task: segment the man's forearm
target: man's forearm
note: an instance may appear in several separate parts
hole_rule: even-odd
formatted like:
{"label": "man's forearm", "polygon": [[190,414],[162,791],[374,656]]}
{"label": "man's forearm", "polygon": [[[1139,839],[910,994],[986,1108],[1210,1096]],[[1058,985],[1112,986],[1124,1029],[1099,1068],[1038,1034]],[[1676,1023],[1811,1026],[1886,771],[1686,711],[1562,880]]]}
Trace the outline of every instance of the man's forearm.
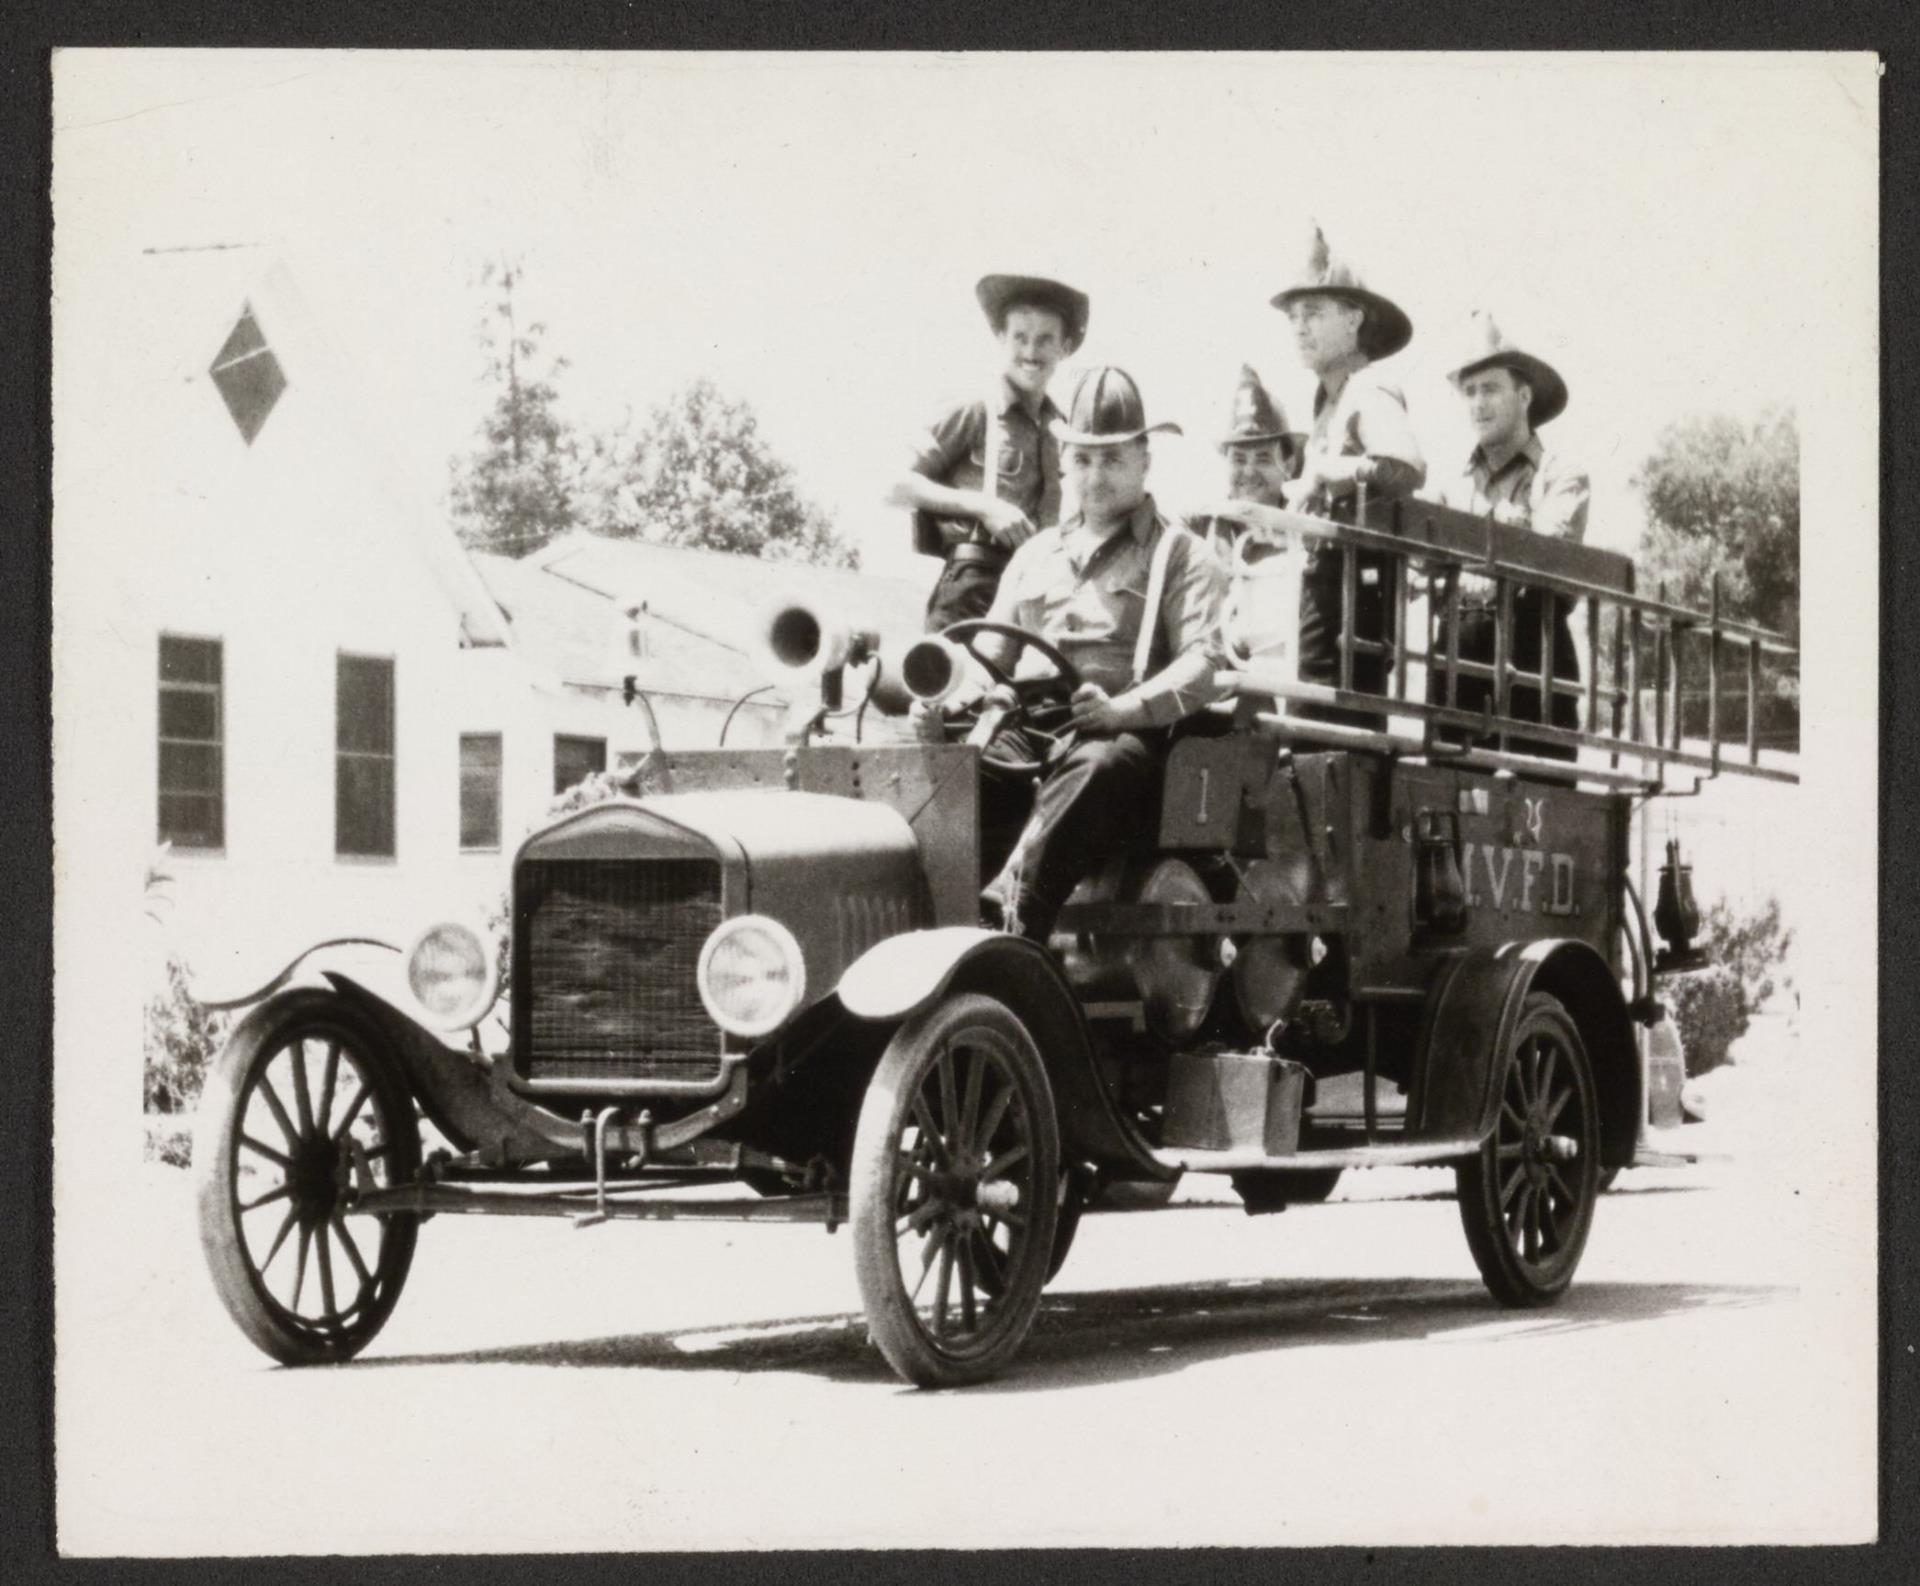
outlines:
{"label": "man's forearm", "polygon": [[890,505],[941,515],[979,518],[988,499],[983,493],[942,485],[920,474],[910,472],[896,481],[887,498]]}
{"label": "man's forearm", "polygon": [[1368,455],[1328,457],[1319,465],[1324,478],[1343,493],[1348,488],[1364,483],[1371,492],[1397,497],[1412,495],[1425,482],[1425,467],[1396,457]]}
{"label": "man's forearm", "polygon": [[1149,727],[1167,727],[1219,698],[1222,692],[1214,681],[1214,674],[1225,662],[1210,645],[1196,644],[1184,651],[1159,672],[1126,693],[1124,701],[1138,709]]}

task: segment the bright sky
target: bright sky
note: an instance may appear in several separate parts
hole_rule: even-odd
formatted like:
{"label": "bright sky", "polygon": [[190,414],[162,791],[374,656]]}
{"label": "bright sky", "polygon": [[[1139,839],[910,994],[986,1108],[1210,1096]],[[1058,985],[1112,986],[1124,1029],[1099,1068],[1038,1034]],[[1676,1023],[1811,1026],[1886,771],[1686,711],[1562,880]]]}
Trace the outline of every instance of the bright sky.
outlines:
{"label": "bright sky", "polygon": [[1482,306],[1561,368],[1573,400],[1550,434],[1595,477],[1594,540],[1631,547],[1640,525],[1628,480],[1662,425],[1683,414],[1796,402],[1803,368],[1822,354],[1828,236],[1873,225],[1874,69],[1863,57],[643,56],[64,51],[56,59],[56,263],[133,264],[140,248],[255,241],[285,259],[352,365],[402,467],[435,496],[480,413],[477,267],[503,250],[525,257],[528,305],[573,364],[562,384],[572,414],[589,422],[641,411],[702,373],[754,404],[770,439],[875,566],[906,551],[906,520],[878,503],[912,436],[946,399],[985,388],[994,350],[970,291],[988,269],[1058,274],[1092,293],[1092,331],[1077,363],[1118,362],[1137,376],[1153,417],[1178,419],[1188,438],[1157,442],[1155,485],[1174,507],[1217,493],[1216,437],[1242,360],[1260,368],[1298,419],[1307,398],[1269,297],[1293,275],[1309,214],[1415,322],[1414,343],[1393,361],[1434,469],[1456,466],[1467,444],[1445,373],[1470,308]]}

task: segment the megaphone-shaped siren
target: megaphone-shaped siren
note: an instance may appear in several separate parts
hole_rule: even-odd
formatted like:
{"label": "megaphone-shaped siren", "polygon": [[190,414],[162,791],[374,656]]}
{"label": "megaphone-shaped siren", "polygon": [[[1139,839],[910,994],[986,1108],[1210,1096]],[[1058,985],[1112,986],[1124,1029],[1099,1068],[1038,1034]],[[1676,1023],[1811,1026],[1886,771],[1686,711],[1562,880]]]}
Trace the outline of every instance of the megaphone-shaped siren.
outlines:
{"label": "megaphone-shaped siren", "polygon": [[766,608],[758,624],[753,656],[758,670],[776,684],[813,683],[833,670],[866,659],[877,647],[877,635],[852,629],[806,602],[784,599]]}
{"label": "megaphone-shaped siren", "polygon": [[960,690],[968,671],[965,653],[957,646],[934,635],[919,640],[897,655],[882,652],[876,633],[851,629],[808,603],[789,599],[764,610],[753,649],[757,668],[769,681],[784,687],[828,685],[841,668],[871,663],[876,669],[868,697],[875,708],[888,715],[904,715],[916,700],[940,705]]}
{"label": "megaphone-shaped siren", "polygon": [[914,642],[900,658],[897,669],[898,681],[909,703],[915,700],[931,705],[943,704],[961,689],[967,673],[967,654],[957,645],[939,636],[930,636]]}

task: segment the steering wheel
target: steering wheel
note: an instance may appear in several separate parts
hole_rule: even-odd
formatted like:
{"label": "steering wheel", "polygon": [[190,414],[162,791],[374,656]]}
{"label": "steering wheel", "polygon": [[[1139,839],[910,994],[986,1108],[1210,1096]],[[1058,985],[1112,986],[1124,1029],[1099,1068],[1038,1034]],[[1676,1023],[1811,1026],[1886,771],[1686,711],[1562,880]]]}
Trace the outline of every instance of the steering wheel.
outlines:
{"label": "steering wheel", "polygon": [[[965,619],[942,630],[941,637],[960,646],[979,663],[997,685],[1012,693],[1014,706],[1004,712],[982,709],[968,740],[984,746],[1003,726],[1013,725],[1046,742],[1045,760],[1020,760],[996,757],[997,763],[1016,773],[1038,776],[1047,761],[1070,749],[1076,735],[1063,721],[1072,694],[1084,681],[1071,660],[1051,642],[1035,633],[1013,625],[981,619]],[[1037,653],[1053,670],[1048,676],[1015,678],[1018,662],[1027,649]],[[989,636],[1009,641],[1018,647],[1011,663],[1004,665],[988,655],[978,641]]]}

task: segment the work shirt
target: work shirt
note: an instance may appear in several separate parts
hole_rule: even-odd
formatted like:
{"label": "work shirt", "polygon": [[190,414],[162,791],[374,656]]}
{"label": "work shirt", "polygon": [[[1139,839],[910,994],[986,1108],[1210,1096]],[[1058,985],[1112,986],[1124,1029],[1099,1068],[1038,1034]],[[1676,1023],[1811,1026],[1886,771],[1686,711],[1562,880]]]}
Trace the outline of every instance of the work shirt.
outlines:
{"label": "work shirt", "polygon": [[[1441,505],[1484,516],[1503,506],[1511,510],[1503,517],[1544,535],[1581,543],[1586,529],[1590,492],[1587,474],[1544,446],[1537,434],[1530,435],[1524,446],[1497,469],[1491,469],[1483,448],[1475,446],[1463,471],[1444,482],[1437,494]],[[1519,585],[1514,594],[1512,653],[1516,666],[1537,671],[1541,656],[1540,622],[1546,595],[1538,589]],[[1554,672],[1560,677],[1579,677],[1578,656],[1571,630],[1572,600],[1556,601]],[[1466,610],[1490,609],[1495,595],[1493,582],[1469,576],[1462,583],[1461,598]],[[1492,659],[1491,630],[1477,646],[1463,634],[1461,653],[1471,659]],[[1569,700],[1555,699],[1556,711],[1570,708]]]}
{"label": "work shirt", "polygon": [[[1115,697],[1127,692],[1143,706],[1150,726],[1165,727],[1220,697],[1212,674],[1226,662],[1218,631],[1226,576],[1218,561],[1198,539],[1162,518],[1149,494],[1119,528],[1105,532],[1088,525],[1080,514],[1036,535],[1015,552],[1003,575],[989,619],[1025,628],[1054,643],[1086,679]],[[1145,680],[1135,689],[1132,667],[1146,604],[1154,549],[1164,534],[1176,536],[1169,554],[1156,631]]]}
{"label": "work shirt", "polygon": [[1579,543],[1584,539],[1590,498],[1588,474],[1545,447],[1537,433],[1531,434],[1523,447],[1496,470],[1490,467],[1483,448],[1475,446],[1463,471],[1443,484],[1438,497],[1444,506],[1484,516],[1504,505],[1522,515],[1507,520],[1520,522],[1538,533]]}
{"label": "work shirt", "polygon": [[1362,365],[1348,376],[1336,396],[1330,398],[1324,382],[1316,388],[1313,423],[1307,440],[1304,472],[1312,472],[1317,457],[1362,455],[1402,463],[1415,474],[1410,488],[1415,488],[1425,477],[1426,465],[1411,425],[1406,400],[1400,388],[1371,365]]}
{"label": "work shirt", "polygon": [[[1002,375],[996,391],[1001,435],[995,492],[999,499],[1018,506],[1038,529],[1054,525],[1059,517],[1061,476],[1058,444],[1048,426],[1063,415],[1050,397],[1043,396],[1036,418],[1012,383]],[[941,415],[920,439],[910,466],[911,471],[947,487],[978,492],[985,481],[986,400],[958,403]],[[916,514],[927,517],[938,534],[940,549],[985,536],[977,519]],[[921,544],[921,550],[936,550],[932,544]]]}

